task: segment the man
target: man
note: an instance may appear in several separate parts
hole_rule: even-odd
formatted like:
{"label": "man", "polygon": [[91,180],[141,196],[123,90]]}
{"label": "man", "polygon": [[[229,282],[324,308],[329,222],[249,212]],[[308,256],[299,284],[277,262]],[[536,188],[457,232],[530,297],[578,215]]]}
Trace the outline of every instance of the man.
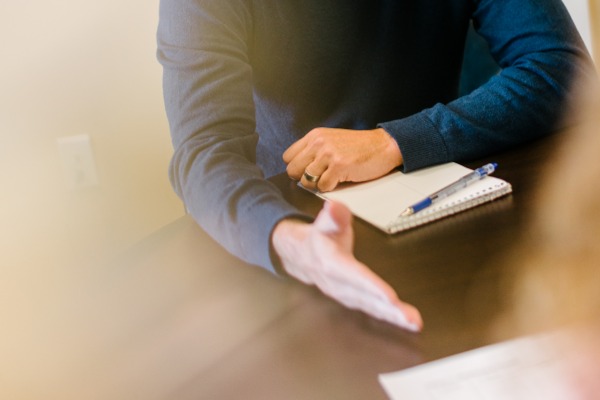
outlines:
{"label": "man", "polygon": [[[535,138],[553,129],[572,80],[587,55],[561,0],[302,0],[161,0],[157,55],[164,68],[164,96],[175,150],[169,174],[175,189],[199,224],[231,252],[246,261],[318,286],[320,290],[349,307],[411,330],[421,330],[422,322],[417,309],[400,301],[392,289],[352,255],[353,234],[348,209],[338,204],[327,204],[314,222],[282,199],[280,192],[265,178],[285,171],[308,187],[331,191],[339,182],[372,180],[400,166],[406,172],[438,163],[478,158]],[[481,88],[462,98],[456,99],[466,32],[470,21],[489,44],[491,53],[503,70]]]}

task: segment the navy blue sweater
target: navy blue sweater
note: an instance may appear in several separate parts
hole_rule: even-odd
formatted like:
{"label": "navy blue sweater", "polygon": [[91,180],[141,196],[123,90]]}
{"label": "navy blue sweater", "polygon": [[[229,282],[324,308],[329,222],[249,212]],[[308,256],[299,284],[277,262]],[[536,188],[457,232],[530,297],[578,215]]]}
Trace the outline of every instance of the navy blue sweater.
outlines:
{"label": "navy blue sweater", "polygon": [[[169,172],[174,188],[198,223],[227,249],[247,262],[273,269],[269,253],[270,234],[278,220],[299,214],[265,178],[286,170],[281,155],[286,148],[310,130],[320,126],[360,129],[384,128],[398,143],[403,155],[405,172],[438,163],[473,159],[514,146],[552,131],[575,75],[586,58],[585,49],[561,0],[161,0],[157,56],[164,68],[164,96],[175,151]],[[465,38],[470,20],[489,44],[492,55],[502,70],[487,83],[465,97],[457,98]]]}

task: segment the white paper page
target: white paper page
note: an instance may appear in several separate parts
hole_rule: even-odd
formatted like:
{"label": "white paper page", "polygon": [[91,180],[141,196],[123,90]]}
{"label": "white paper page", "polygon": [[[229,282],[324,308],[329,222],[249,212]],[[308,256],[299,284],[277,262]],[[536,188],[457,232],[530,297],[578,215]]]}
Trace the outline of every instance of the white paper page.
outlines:
{"label": "white paper page", "polygon": [[550,400],[572,400],[565,378],[564,352],[556,345],[558,338],[554,335],[532,336],[485,347],[395,373],[380,374],[379,380],[391,400],[523,400],[539,399]]}
{"label": "white paper page", "polygon": [[[343,186],[333,191],[319,195],[324,198],[340,202],[348,206],[352,213],[373,224],[380,227],[385,227],[397,218],[400,213],[413,204],[471,172],[472,170],[456,163],[448,163],[405,174],[398,171],[379,179],[369,182]],[[474,183],[430,207],[429,211],[446,206],[448,204],[489,187],[495,178],[487,177]]]}

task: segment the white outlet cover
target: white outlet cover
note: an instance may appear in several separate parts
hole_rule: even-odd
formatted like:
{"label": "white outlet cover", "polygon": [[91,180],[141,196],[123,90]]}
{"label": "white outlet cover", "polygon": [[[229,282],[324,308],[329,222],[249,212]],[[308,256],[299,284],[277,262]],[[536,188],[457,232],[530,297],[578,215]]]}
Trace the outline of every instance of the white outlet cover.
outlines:
{"label": "white outlet cover", "polygon": [[76,189],[92,187],[99,185],[98,175],[92,149],[92,145],[90,137],[86,134],[63,137],[57,139],[59,154],[62,161],[64,174],[67,185],[72,189]]}

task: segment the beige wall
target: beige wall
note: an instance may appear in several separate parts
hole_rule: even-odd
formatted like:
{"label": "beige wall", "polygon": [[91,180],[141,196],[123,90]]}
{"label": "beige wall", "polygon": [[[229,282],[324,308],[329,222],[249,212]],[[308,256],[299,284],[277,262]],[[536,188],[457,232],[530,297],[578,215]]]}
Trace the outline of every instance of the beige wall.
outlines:
{"label": "beige wall", "polygon": [[[168,184],[167,169],[171,147],[161,94],[161,69],[155,59],[155,37],[158,1],[25,0],[18,2],[1,2],[0,7],[0,44],[2,72],[0,76],[0,237],[3,250],[0,255],[0,267],[30,265],[43,261],[48,265],[76,260],[93,253],[120,250],[183,214],[183,207]],[[56,138],[80,134],[90,135],[100,184],[96,187],[73,191],[66,185]]]}

